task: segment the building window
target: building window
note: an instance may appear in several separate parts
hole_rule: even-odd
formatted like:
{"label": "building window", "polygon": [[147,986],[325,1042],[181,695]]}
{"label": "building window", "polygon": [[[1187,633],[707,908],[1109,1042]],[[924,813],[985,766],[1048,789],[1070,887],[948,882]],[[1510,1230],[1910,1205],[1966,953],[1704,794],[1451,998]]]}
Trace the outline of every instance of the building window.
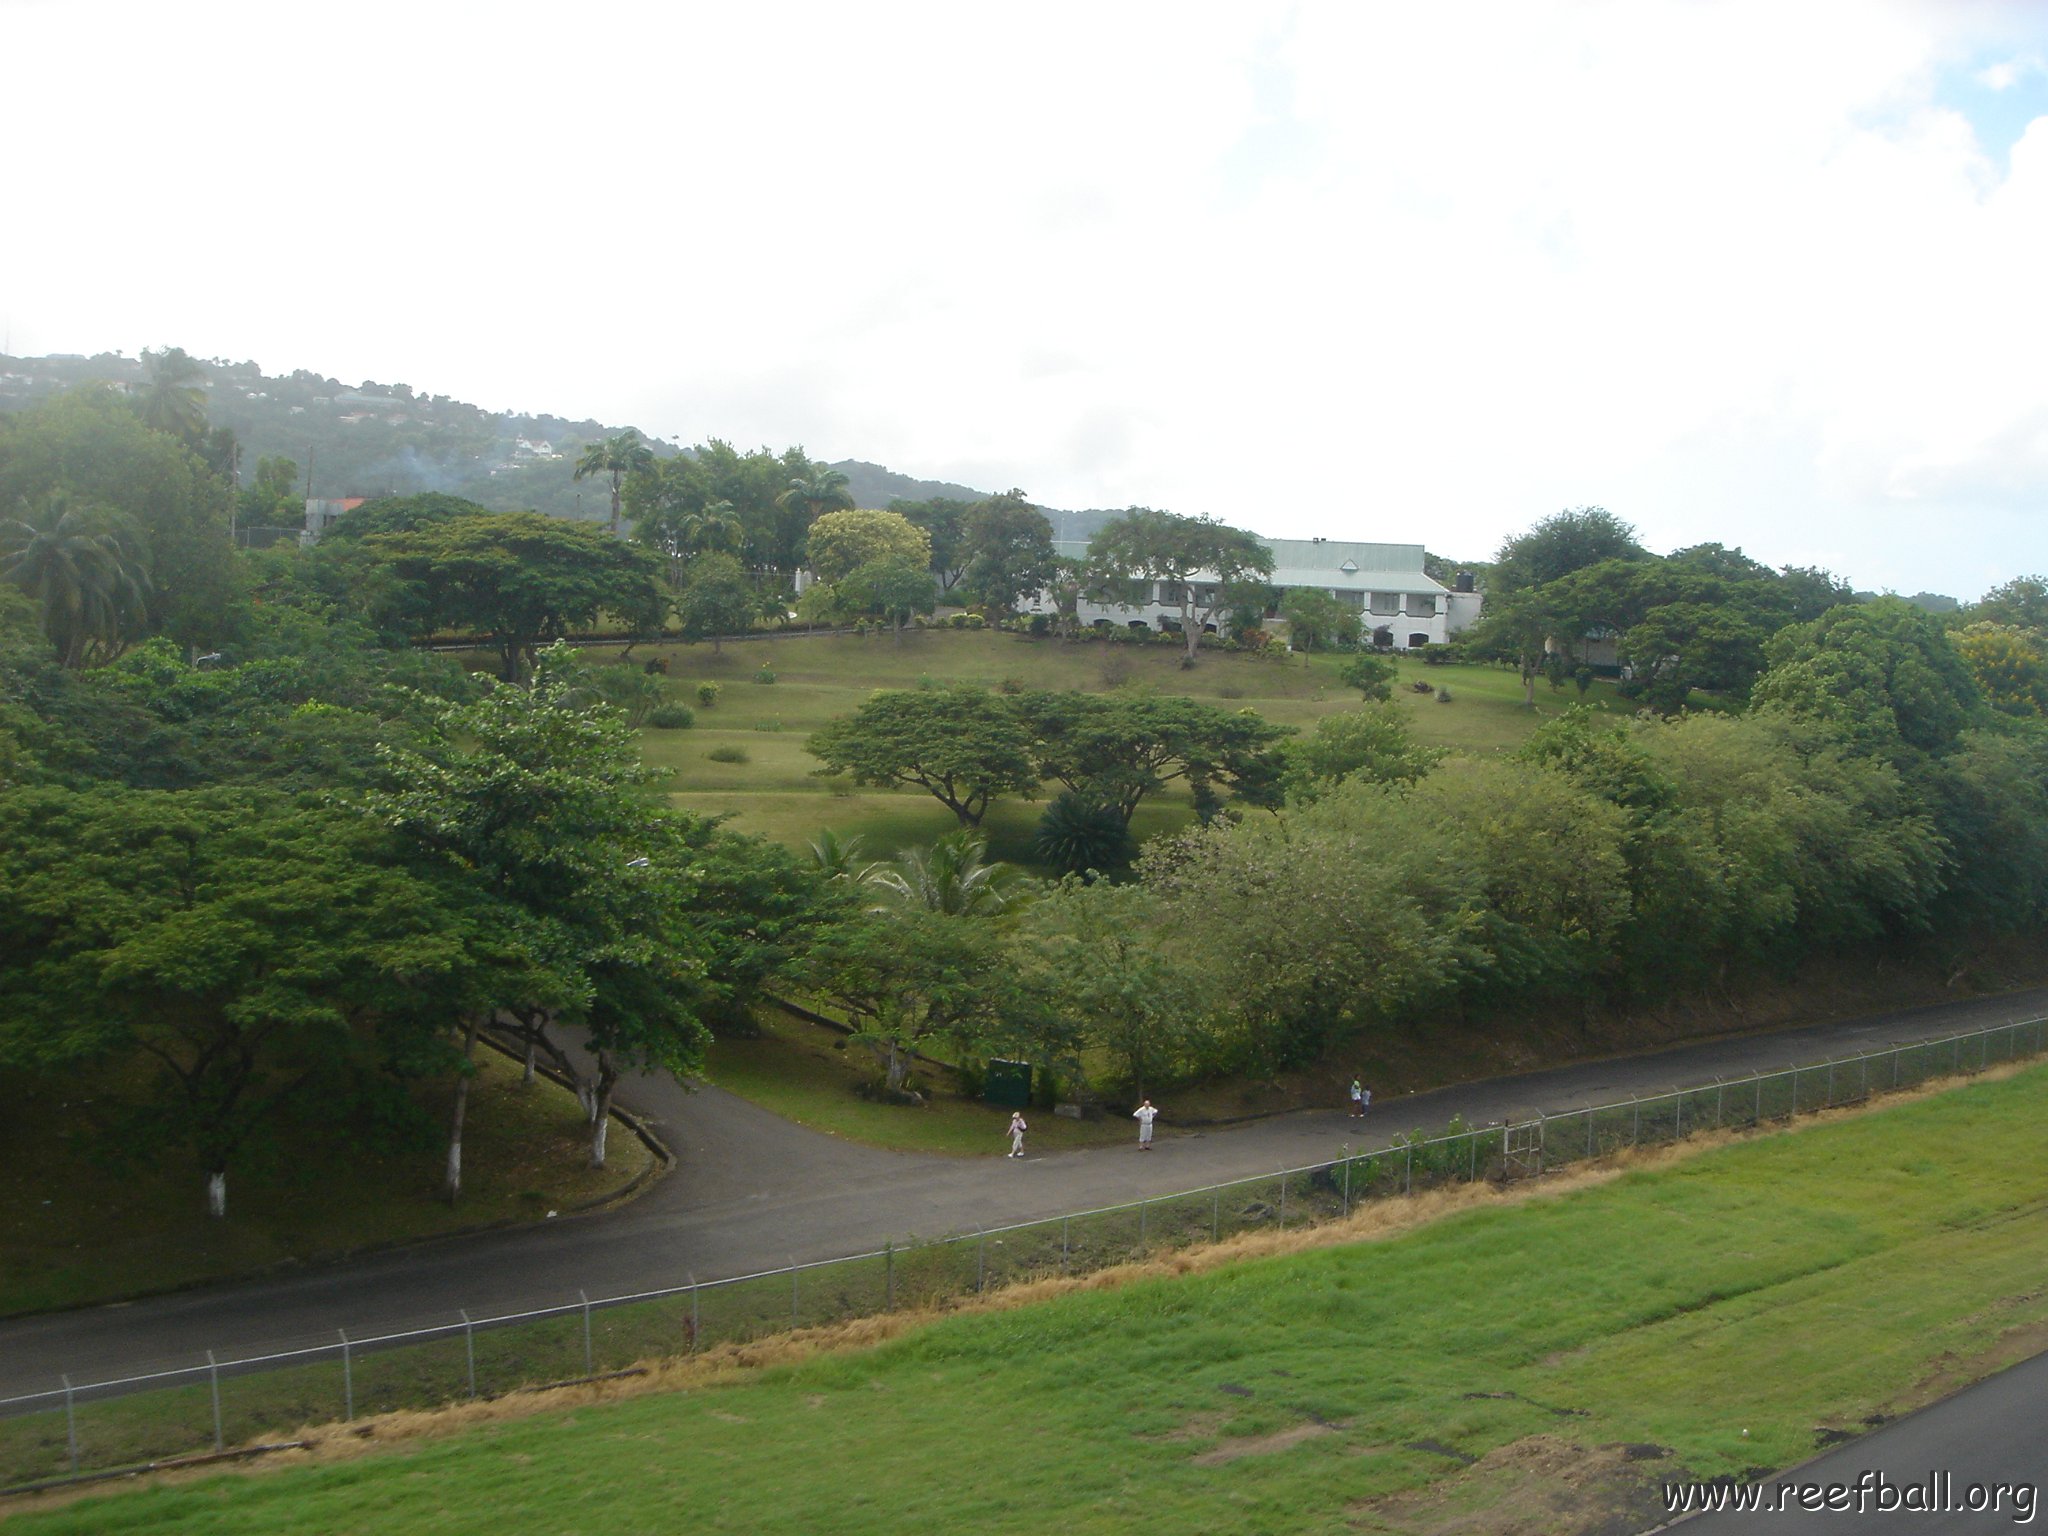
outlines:
{"label": "building window", "polygon": [[1362,590],[1334,590],[1331,595],[1339,602],[1352,610],[1357,611],[1363,608],[1366,595]]}
{"label": "building window", "polygon": [[1431,643],[1429,635],[1422,632],[1410,632],[1407,642],[1408,649],[1415,649],[1427,646]]}
{"label": "building window", "polygon": [[1435,617],[1437,612],[1436,597],[1430,594],[1407,594],[1405,601],[1405,613],[1411,617]]}
{"label": "building window", "polygon": [[1376,615],[1392,615],[1398,613],[1401,607],[1400,594],[1385,592],[1371,592],[1370,597],[1370,612]]}

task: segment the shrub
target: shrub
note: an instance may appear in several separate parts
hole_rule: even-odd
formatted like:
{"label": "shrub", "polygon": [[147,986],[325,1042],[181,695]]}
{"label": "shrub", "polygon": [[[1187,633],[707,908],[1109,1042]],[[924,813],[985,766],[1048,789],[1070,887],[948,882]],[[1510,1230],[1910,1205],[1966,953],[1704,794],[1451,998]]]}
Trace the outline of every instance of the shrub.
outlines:
{"label": "shrub", "polygon": [[1450,644],[1432,643],[1419,648],[1424,665],[1442,665],[1451,663],[1458,658],[1458,648]]}
{"label": "shrub", "polygon": [[950,628],[957,629],[967,629],[968,614],[953,614],[947,621]]}
{"label": "shrub", "polygon": [[977,613],[964,614],[965,628],[972,630],[981,630],[985,628],[986,624],[983,616]]}
{"label": "shrub", "polygon": [[1020,679],[1013,677],[1004,677],[999,684],[999,691],[1005,695],[1014,696],[1019,695],[1026,691],[1026,684]]}
{"label": "shrub", "polygon": [[1050,621],[1047,615],[1039,613],[1030,616],[1027,627],[1028,633],[1034,637],[1041,637],[1048,633],[1050,626]]}
{"label": "shrub", "polygon": [[695,713],[688,705],[677,702],[669,702],[656,707],[648,715],[647,722],[651,727],[664,730],[689,729],[694,725]]}
{"label": "shrub", "polygon": [[715,682],[702,682],[697,685],[695,692],[699,707],[708,708],[713,707],[721,691],[721,685]]}
{"label": "shrub", "polygon": [[782,723],[778,718],[757,720],[752,727],[756,732],[779,733],[783,728]]}
{"label": "shrub", "polygon": [[1437,703],[1446,704],[1452,702],[1453,696],[1451,690],[1447,687],[1440,686],[1435,689],[1435,698]]}
{"label": "shrub", "polygon": [[777,679],[775,673],[770,666],[763,664],[755,674],[753,681],[758,684],[766,685],[773,684]]}
{"label": "shrub", "polygon": [[712,749],[707,755],[708,759],[715,762],[733,764],[743,764],[750,761],[750,755],[744,748],[731,745],[725,745]]}
{"label": "shrub", "polygon": [[1136,843],[1116,808],[1066,790],[1048,805],[1033,834],[1033,849],[1040,860],[1063,873],[1082,873],[1090,870],[1109,871],[1127,866],[1136,855]]}

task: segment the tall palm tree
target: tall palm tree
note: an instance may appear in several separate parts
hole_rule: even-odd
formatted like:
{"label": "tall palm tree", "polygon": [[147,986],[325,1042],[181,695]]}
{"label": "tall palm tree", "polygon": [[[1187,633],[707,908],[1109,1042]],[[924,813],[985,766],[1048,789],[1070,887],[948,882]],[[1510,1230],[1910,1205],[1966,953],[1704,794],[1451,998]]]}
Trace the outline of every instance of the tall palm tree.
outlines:
{"label": "tall palm tree", "polygon": [[855,506],[846,475],[834,469],[814,465],[807,475],[793,477],[786,489],[777,498],[777,504],[786,508],[803,507],[808,523],[828,511],[850,509]]}
{"label": "tall palm tree", "polygon": [[150,371],[139,396],[138,411],[146,426],[178,437],[194,448],[202,445],[206,439],[207,419],[203,385],[205,369],[181,348],[172,347],[143,354]]}
{"label": "tall palm tree", "polygon": [[716,552],[737,554],[744,542],[745,531],[732,502],[722,499],[712,501],[700,511],[685,514],[679,525],[679,533],[684,547],[694,554]]}
{"label": "tall palm tree", "polygon": [[929,849],[909,849],[899,855],[893,868],[880,867],[869,877],[871,882],[888,890],[902,903],[945,915],[978,916],[998,914],[1010,903],[1017,879],[1013,867],[999,862],[984,862],[988,840],[979,832],[964,828],[937,838]]}
{"label": "tall palm tree", "polygon": [[610,475],[610,530],[615,537],[619,533],[623,479],[629,474],[654,463],[654,452],[641,438],[636,429],[629,428],[613,436],[586,445],[571,477],[579,481],[589,475]]}
{"label": "tall palm tree", "polygon": [[143,620],[149,585],[134,529],[102,508],[74,504],[60,492],[33,506],[24,502],[16,516],[0,522],[0,577],[42,605],[44,630],[66,668],[77,668],[94,658],[116,655]]}

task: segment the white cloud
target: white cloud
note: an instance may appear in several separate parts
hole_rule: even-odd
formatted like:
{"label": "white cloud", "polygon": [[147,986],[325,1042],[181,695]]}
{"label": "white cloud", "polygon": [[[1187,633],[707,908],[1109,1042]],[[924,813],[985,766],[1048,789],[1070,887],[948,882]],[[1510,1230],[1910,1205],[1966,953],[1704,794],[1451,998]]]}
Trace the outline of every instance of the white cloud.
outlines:
{"label": "white cloud", "polygon": [[[94,58],[92,70],[16,70],[12,106],[40,143],[13,166],[0,292],[18,351],[165,344],[642,426],[659,434],[805,446],[1078,505],[1143,502],[1211,512],[1273,532],[1421,538],[1453,553],[1479,554],[1558,505],[1603,502],[1666,547],[1716,536],[1777,562],[1831,551],[1861,584],[1939,585],[2048,564],[2038,445],[2048,311],[2037,292],[2048,219],[2048,124],[2035,122],[2001,165],[1937,87],[1957,67],[2003,99],[2036,80],[2047,25],[2033,13],[1908,4],[1515,4],[1059,5],[995,12],[949,5],[550,7],[0,7],[0,48],[14,59]],[[1865,536],[1906,513],[1941,529],[1947,571]]]}

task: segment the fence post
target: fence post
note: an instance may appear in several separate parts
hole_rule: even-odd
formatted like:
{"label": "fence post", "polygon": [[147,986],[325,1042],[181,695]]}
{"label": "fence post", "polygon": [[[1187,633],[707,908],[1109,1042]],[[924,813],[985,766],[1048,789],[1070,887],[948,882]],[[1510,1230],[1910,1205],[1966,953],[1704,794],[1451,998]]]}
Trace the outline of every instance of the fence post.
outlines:
{"label": "fence post", "polygon": [[474,1399],[478,1396],[476,1374],[473,1324],[465,1309],[460,1309],[459,1314],[464,1325],[469,1398]]}
{"label": "fence post", "polygon": [[1148,1225],[1148,1199],[1141,1199],[1139,1214],[1140,1219],[1139,1244],[1141,1251],[1147,1243]]}
{"label": "fence post", "polygon": [[1476,1155],[1477,1137],[1476,1132],[1468,1132],[1467,1136],[1468,1144],[1468,1183],[1476,1183],[1477,1179],[1476,1162]]}
{"label": "fence post", "polygon": [[1062,1216],[1062,1243],[1060,1267],[1061,1274],[1065,1275],[1068,1271],[1070,1253],[1069,1234],[1070,1216]]}
{"label": "fence post", "polygon": [[1592,1158],[1595,1154],[1595,1133],[1597,1117],[1597,1109],[1590,1107],[1587,1111],[1587,1158]]}
{"label": "fence post", "polygon": [[1639,1145],[1640,1137],[1640,1100],[1632,1093],[1632,1129],[1631,1144],[1632,1148]]}
{"label": "fence post", "polygon": [[61,1377],[64,1389],[68,1452],[71,1471],[75,1474],[80,1470],[80,1456],[75,1423],[74,1390],[67,1373]]}
{"label": "fence post", "polygon": [[1344,1163],[1342,1196],[1343,1202],[1343,1215],[1348,1218],[1350,1211],[1350,1184],[1351,1162],[1348,1146]]}
{"label": "fence post", "polygon": [[1413,1145],[1412,1141],[1404,1145],[1404,1195],[1412,1195],[1412,1161]]}
{"label": "fence post", "polygon": [[690,1284],[691,1302],[690,1326],[688,1337],[690,1352],[694,1353],[699,1348],[701,1335],[700,1286],[693,1271],[685,1271]]}
{"label": "fence post", "polygon": [[1904,1048],[1895,1045],[1890,1052],[1892,1065],[1892,1089],[1895,1093],[1900,1085],[1900,1063]]}
{"label": "fence post", "polygon": [[1960,1046],[1961,1036],[1953,1038],[1953,1058],[1952,1075],[1960,1075]]}
{"label": "fence post", "polygon": [[1834,1106],[1833,1102],[1835,1087],[1835,1065],[1831,1057],[1828,1064],[1826,1099],[1825,1107],[1830,1109]]}
{"label": "fence post", "polygon": [[1286,1217],[1287,1180],[1284,1171],[1280,1177],[1279,1196],[1279,1227],[1284,1230]]}
{"label": "fence post", "polygon": [[1212,1192],[1212,1242],[1220,1241],[1220,1185],[1214,1188]]}
{"label": "fence post", "polygon": [[1761,1127],[1761,1092],[1762,1074],[1754,1074],[1755,1094],[1755,1107],[1752,1124],[1757,1127]]}
{"label": "fence post", "polygon": [[218,1367],[214,1352],[210,1348],[206,1353],[208,1359],[214,1435],[214,1448],[217,1453],[224,1450],[224,1441]]}
{"label": "fence post", "polygon": [[1683,1106],[1685,1094],[1683,1089],[1674,1094],[1674,1143],[1683,1139]]}
{"label": "fence post", "polygon": [[790,1255],[791,1261],[792,1305],[791,1317],[793,1330],[798,1327],[799,1309],[799,1280],[800,1270],[797,1265],[794,1255]]}
{"label": "fence post", "polygon": [[894,1311],[893,1261],[893,1242],[885,1239],[885,1311]]}
{"label": "fence post", "polygon": [[1792,1088],[1790,1105],[1786,1119],[1790,1120],[1796,1116],[1799,1110],[1799,1080],[1800,1068],[1796,1063],[1792,1073]]}
{"label": "fence post", "polygon": [[582,1308],[583,1333],[586,1376],[594,1373],[594,1361],[592,1341],[590,1302],[585,1291],[579,1289]]}
{"label": "fence post", "polygon": [[344,1329],[338,1329],[342,1347],[344,1371],[345,1403],[345,1421],[353,1421],[353,1411],[352,1363],[350,1345]]}
{"label": "fence post", "polygon": [[986,1264],[986,1233],[978,1227],[979,1237],[977,1247],[977,1295],[985,1292]]}
{"label": "fence post", "polygon": [[1546,1146],[1546,1133],[1547,1121],[1544,1113],[1539,1110],[1538,1121],[1538,1141],[1536,1165],[1536,1174],[1540,1177],[1544,1170],[1544,1161]]}
{"label": "fence post", "polygon": [[1718,1131],[1724,1124],[1724,1106],[1725,1084],[1717,1077],[1715,1127]]}

